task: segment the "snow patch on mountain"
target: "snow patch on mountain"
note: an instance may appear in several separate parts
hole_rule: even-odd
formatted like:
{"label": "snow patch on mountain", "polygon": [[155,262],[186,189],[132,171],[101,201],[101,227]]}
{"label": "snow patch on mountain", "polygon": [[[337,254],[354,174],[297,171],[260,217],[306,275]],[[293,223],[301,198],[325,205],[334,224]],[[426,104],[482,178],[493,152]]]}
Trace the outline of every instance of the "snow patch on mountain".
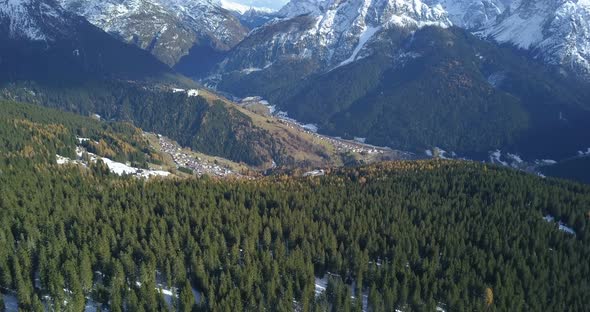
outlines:
{"label": "snow patch on mountain", "polygon": [[380,25],[379,27],[366,27],[359,37],[359,42],[357,46],[350,57],[346,60],[339,64],[338,66],[342,66],[351,63],[355,61],[358,55],[361,50],[370,39],[381,29]]}
{"label": "snow patch on mountain", "polygon": [[[61,165],[66,165],[70,164],[74,165],[78,165],[89,168],[90,164],[96,163],[100,160],[108,167],[110,172],[119,176],[130,175],[141,178],[164,177],[171,175],[171,173],[167,171],[145,169],[133,167],[128,164],[126,164],[114,161],[108,158],[99,156],[90,152],[85,148],[81,146],[76,146],[76,159],[72,159],[56,154],[56,164]],[[91,139],[78,137],[77,140],[79,144],[89,141]]]}
{"label": "snow patch on mountain", "polygon": [[449,18],[455,26],[456,26],[468,29],[477,29],[495,20],[497,16],[501,14],[505,9],[505,5],[499,0],[427,0],[426,3],[430,5],[439,4],[448,12]]}
{"label": "snow patch on mountain", "polygon": [[506,73],[504,72],[494,72],[496,73],[492,73],[487,79],[488,83],[495,88],[496,88],[500,87],[502,83],[505,79],[506,77]]}
{"label": "snow patch on mountain", "polygon": [[492,37],[499,42],[503,43],[510,42],[522,49],[528,49],[543,41],[543,25],[545,21],[545,17],[536,15],[526,18],[524,18],[516,14],[507,18],[500,24],[485,31],[486,34]]}
{"label": "snow patch on mountain", "polygon": [[110,172],[119,176],[130,175],[142,178],[161,177],[166,177],[170,175],[170,172],[166,171],[143,169],[129,166],[129,165],[114,161],[108,158],[99,156],[89,152],[81,147],[77,147],[76,152],[78,159],[74,160],[56,154],[56,162],[58,165],[73,164],[78,164],[86,166],[90,164],[84,160],[84,154],[88,155],[89,161],[91,163],[96,163],[100,160],[108,167]]}
{"label": "snow patch on mountain", "polygon": [[[568,226],[564,222],[560,221],[557,222],[558,225],[558,229],[561,231],[571,235],[576,235],[576,233],[574,229]],[[543,217],[544,220],[549,223],[554,223],[555,219],[555,217],[551,215],[545,215],[547,216]]]}

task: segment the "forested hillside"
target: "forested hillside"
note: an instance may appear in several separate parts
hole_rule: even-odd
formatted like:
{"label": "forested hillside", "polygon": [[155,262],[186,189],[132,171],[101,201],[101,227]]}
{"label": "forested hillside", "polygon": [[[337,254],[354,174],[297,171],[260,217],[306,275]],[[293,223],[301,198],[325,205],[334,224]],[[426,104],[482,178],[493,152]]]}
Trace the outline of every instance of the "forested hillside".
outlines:
{"label": "forested hillside", "polygon": [[37,106],[0,100],[0,108],[3,112],[0,116],[0,147],[4,156],[33,159],[42,163],[53,162],[57,154],[66,157],[74,157],[77,145],[83,146],[90,152],[122,162],[130,162],[141,167],[146,167],[148,162],[160,162],[160,157],[143,137],[141,130],[128,123],[116,122],[101,122],[95,119],[58,111]]}
{"label": "forested hillside", "polygon": [[[88,299],[112,311],[243,311],[344,311],[435,310],[437,306],[448,311],[494,310],[499,311],[584,311],[590,301],[590,262],[590,188],[582,185],[531,176],[516,171],[467,162],[441,161],[395,162],[366,167],[329,171],[326,177],[302,178],[279,176],[247,181],[218,181],[206,178],[185,180],[143,180],[110,176],[99,165],[86,169],[52,164],[50,151],[46,159],[16,152],[22,149],[23,136],[3,135],[0,164],[0,290],[17,295],[22,311],[41,311],[44,300],[57,311],[81,311]],[[330,276],[326,292],[316,291],[316,277]],[[32,151],[45,150],[50,143],[35,139],[28,142]],[[157,288],[168,288],[178,297],[169,305]],[[548,214],[572,229],[568,232],[560,231],[557,224],[543,219]],[[0,128],[10,132],[14,125],[6,121]],[[192,292],[193,288],[200,294],[198,303]]]}
{"label": "forested hillside", "polygon": [[55,87],[34,83],[25,83],[9,84],[0,89],[0,98],[3,98],[47,106],[84,115],[98,114],[108,120],[128,121],[144,130],[158,133],[172,138],[182,145],[207,154],[218,156],[255,166],[271,163],[274,157],[277,162],[281,162],[280,149],[268,133],[252,124],[252,120],[240,112],[216,101],[210,102],[199,96],[188,96],[183,92],[174,93],[170,88],[152,87],[142,84],[117,81],[94,81],[66,87]]}

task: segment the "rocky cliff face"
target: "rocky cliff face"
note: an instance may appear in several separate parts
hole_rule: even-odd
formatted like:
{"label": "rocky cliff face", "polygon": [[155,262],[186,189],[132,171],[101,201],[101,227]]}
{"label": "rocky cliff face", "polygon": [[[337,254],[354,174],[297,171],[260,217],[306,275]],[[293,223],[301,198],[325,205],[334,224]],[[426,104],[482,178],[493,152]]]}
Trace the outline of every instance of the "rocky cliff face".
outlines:
{"label": "rocky cliff face", "polygon": [[126,42],[135,44],[141,48],[149,51],[168,65],[173,66],[195,46],[200,46],[210,48],[215,51],[227,51],[242,40],[247,35],[247,29],[241,25],[240,21],[216,1],[210,0],[189,1],[173,0],[60,0],[63,7],[70,11],[85,17],[93,24],[112,34]]}
{"label": "rocky cliff face", "polygon": [[35,41],[48,41],[73,34],[76,30],[67,27],[69,24],[82,22],[75,16],[68,13],[52,0],[6,0],[0,2],[0,26],[4,34],[13,39],[25,39]]}
{"label": "rocky cliff face", "polygon": [[469,29],[479,29],[494,21],[498,15],[502,14],[505,9],[506,3],[500,0],[429,0],[426,2],[430,5],[441,5],[448,15],[454,26]]}
{"label": "rocky cliff face", "polygon": [[563,66],[586,78],[590,78],[590,0],[559,0],[555,1],[543,0],[514,0],[496,20],[482,29],[479,34],[502,43],[508,43],[522,49],[528,49],[537,57],[550,64]]}

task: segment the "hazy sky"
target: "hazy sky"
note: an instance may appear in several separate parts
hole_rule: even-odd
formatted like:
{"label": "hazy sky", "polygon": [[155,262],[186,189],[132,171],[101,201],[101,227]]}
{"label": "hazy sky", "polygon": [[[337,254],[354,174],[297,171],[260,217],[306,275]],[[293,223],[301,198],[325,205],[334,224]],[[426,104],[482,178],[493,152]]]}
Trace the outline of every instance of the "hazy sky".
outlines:
{"label": "hazy sky", "polygon": [[288,2],[288,0],[231,0],[234,2],[243,4],[251,6],[264,7],[276,9],[280,9],[282,6]]}

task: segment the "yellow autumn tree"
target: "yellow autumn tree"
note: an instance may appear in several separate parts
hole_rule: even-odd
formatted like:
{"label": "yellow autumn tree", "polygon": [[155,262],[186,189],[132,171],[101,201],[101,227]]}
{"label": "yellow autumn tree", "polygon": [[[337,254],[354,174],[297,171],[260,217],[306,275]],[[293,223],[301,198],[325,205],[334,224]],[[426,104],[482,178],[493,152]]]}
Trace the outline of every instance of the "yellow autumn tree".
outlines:
{"label": "yellow autumn tree", "polygon": [[486,307],[490,307],[493,303],[494,298],[493,297],[493,290],[489,287],[485,289],[485,295],[484,293],[485,299],[485,303]]}

